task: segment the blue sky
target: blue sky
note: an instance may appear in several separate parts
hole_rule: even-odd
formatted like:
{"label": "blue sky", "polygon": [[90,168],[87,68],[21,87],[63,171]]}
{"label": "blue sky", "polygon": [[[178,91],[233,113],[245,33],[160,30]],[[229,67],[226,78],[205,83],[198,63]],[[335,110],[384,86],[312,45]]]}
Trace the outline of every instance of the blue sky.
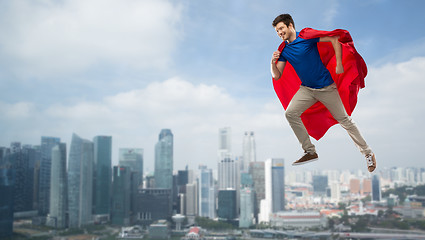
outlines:
{"label": "blue sky", "polygon": [[364,160],[345,131],[339,125],[335,126],[316,144],[320,158],[319,162],[296,168],[289,165],[301,155],[302,151],[284,116],[284,112],[273,90],[269,71],[271,54],[281,42],[270,23],[280,13],[289,13],[293,16],[297,30],[307,27],[325,30],[340,28],[349,30],[360,53],[368,65],[367,87],[360,92],[358,104],[353,116],[365,138],[377,155],[378,167],[407,166],[425,166],[417,154],[425,146],[423,120],[425,113],[423,104],[425,97],[421,90],[425,88],[425,31],[423,27],[425,2],[420,0],[394,1],[377,0],[373,1],[241,1],[114,0],[0,1],[0,113],[0,146],[7,146],[13,141],[36,145],[40,143],[41,136],[56,136],[69,145],[73,132],[90,141],[95,135],[113,135],[113,162],[117,162],[119,148],[144,148],[146,169],[153,171],[154,146],[161,128],[171,128],[175,137],[175,169],[181,169],[187,164],[195,170],[200,162],[216,169],[219,127],[231,127],[234,156],[241,156],[243,131],[254,131],[256,135],[258,160],[262,161],[271,157],[284,157],[288,169],[366,169]]}

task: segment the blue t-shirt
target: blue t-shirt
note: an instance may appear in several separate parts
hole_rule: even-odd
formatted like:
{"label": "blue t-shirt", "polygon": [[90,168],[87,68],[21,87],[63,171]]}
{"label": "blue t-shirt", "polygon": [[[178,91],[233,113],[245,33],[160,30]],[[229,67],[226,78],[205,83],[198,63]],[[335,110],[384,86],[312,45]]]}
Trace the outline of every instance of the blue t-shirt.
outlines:
{"label": "blue t-shirt", "polygon": [[334,82],[329,72],[321,61],[317,46],[317,42],[319,42],[319,38],[305,39],[298,37],[299,32],[297,32],[297,38],[293,42],[289,43],[287,42],[279,58],[279,61],[288,61],[293,66],[303,85],[308,87],[317,89],[325,87],[330,85]]}

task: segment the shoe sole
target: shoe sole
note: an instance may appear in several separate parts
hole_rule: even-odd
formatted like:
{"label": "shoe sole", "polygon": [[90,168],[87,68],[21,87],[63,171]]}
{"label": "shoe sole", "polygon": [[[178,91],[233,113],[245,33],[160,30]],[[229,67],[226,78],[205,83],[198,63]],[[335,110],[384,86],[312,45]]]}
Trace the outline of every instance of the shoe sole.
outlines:
{"label": "shoe sole", "polygon": [[313,162],[318,160],[318,158],[314,158],[314,159],[307,160],[302,162],[295,162],[292,164],[293,166],[302,165],[308,163]]}

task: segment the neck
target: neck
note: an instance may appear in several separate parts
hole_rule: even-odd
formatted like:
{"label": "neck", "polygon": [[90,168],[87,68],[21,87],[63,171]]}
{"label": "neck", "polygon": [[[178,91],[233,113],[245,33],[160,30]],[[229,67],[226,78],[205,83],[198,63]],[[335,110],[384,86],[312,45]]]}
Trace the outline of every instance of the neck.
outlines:
{"label": "neck", "polygon": [[297,31],[293,30],[290,32],[292,33],[288,40],[286,40],[290,43],[293,42],[296,38],[296,32]]}

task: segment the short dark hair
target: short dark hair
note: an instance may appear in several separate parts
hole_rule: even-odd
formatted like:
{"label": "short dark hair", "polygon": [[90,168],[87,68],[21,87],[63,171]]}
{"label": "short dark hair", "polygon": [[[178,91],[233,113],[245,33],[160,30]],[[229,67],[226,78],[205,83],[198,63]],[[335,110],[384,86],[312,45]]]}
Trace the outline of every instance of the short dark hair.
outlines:
{"label": "short dark hair", "polygon": [[274,20],[272,24],[274,28],[275,26],[276,28],[276,26],[279,22],[283,22],[285,25],[289,27],[289,24],[293,23],[292,24],[295,29],[295,25],[293,20],[290,14],[282,14],[278,16],[274,19]]}

